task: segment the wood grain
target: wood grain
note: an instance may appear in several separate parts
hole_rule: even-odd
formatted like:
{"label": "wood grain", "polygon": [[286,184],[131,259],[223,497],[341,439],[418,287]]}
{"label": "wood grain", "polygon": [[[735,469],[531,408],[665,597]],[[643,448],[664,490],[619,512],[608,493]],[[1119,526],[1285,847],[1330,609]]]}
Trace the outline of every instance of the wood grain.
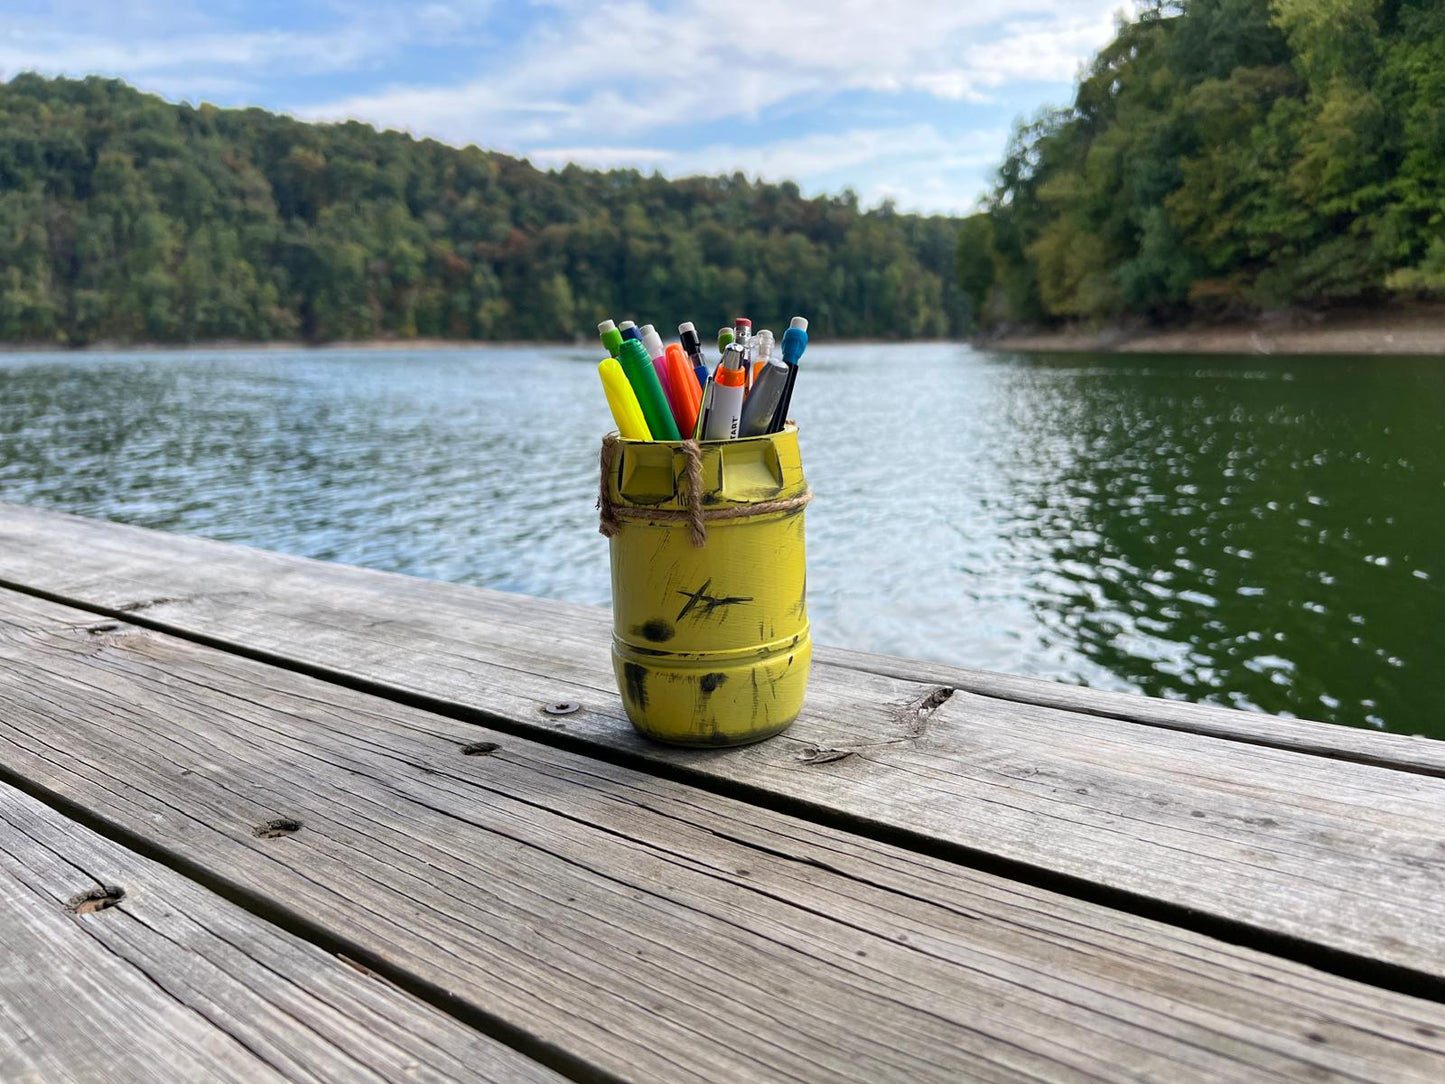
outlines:
{"label": "wood grain", "polygon": [[[101,837],[10,787],[0,786],[0,1078],[10,1084],[184,1081],[478,1081],[559,1082],[564,1079],[433,1008],[283,932],[166,868]],[[122,890],[118,903],[90,912],[77,899]]]}
{"label": "wood grain", "polygon": [[[492,668],[513,668],[519,700],[530,708],[554,692],[614,692],[609,659],[610,618],[603,609],[367,570],[0,502],[0,581],[60,596],[79,604],[132,612],[184,634],[204,636],[443,700],[461,697],[468,690],[464,675],[446,673],[447,665],[486,675]],[[933,663],[818,646],[814,684],[826,684],[836,669],[874,672],[997,698],[1308,753],[1445,776],[1445,742],[1105,691]],[[521,652],[498,654],[497,637],[513,628],[523,642]],[[403,652],[426,652],[421,668],[386,664]],[[798,724],[806,736],[809,717]]]}
{"label": "wood grain", "polygon": [[[345,942],[365,964],[430,984],[605,1072],[640,1080],[1070,1080],[1437,1079],[1445,1069],[1445,1007],[1366,985],[605,762],[378,699],[290,672],[26,596],[0,595],[0,769],[214,876],[235,892]],[[263,839],[254,828],[290,819],[297,830]],[[462,752],[480,741],[496,746],[478,756]]]}
{"label": "wood grain", "polygon": [[[0,573],[231,647],[273,656],[466,718],[656,768],[878,833],[903,832],[927,844],[954,847],[1215,919],[1436,976],[1445,976],[1445,931],[1433,916],[1445,885],[1445,780],[1431,774],[1445,744],[1200,708],[1223,733],[1200,733],[1182,721],[1188,708],[1124,696],[1102,700],[1096,713],[1031,702],[1024,695],[1076,706],[1097,694],[989,674],[986,696],[957,684],[920,682],[927,665],[865,658],[866,666],[816,664],[803,719],[781,738],[732,753],[691,752],[655,746],[633,735],[613,686],[605,618],[594,609],[354,569],[24,509],[0,521]],[[584,710],[559,720],[540,713],[541,704],[577,700]],[[1116,717],[1131,700],[1156,717],[1154,726]],[[1260,744],[1243,739],[1247,722],[1268,738]]]}

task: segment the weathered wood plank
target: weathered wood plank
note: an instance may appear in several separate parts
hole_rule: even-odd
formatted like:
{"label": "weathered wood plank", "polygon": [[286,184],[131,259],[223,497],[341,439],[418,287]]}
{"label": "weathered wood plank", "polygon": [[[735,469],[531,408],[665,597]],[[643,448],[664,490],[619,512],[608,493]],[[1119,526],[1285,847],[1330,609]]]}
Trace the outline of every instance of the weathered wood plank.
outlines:
{"label": "weathered wood plank", "polygon": [[[451,712],[652,764],[883,830],[897,830],[1116,889],[1168,905],[1435,975],[1445,975],[1445,931],[1432,918],[1445,881],[1439,825],[1445,822],[1445,780],[1354,762],[1403,758],[1416,748],[1427,773],[1445,743],[1361,734],[1317,724],[1291,724],[1345,736],[1306,752],[1194,733],[1185,726],[1140,726],[1115,718],[960,691],[933,708],[937,686],[827,663],[817,665],[804,718],[781,739],[724,755],[664,749],[634,737],[613,688],[604,618],[596,610],[337,566],[43,513],[0,521],[16,544],[0,549],[0,571],[180,630],[378,686],[389,695],[410,696]],[[540,714],[541,703],[576,699],[585,710],[561,720]],[[1388,752],[1369,758],[1351,752],[1375,740]]]}
{"label": "weathered wood plank", "polygon": [[[207,636],[347,674],[345,648],[362,649],[368,677],[406,691],[448,699],[466,690],[434,666],[406,671],[382,666],[374,655],[434,646],[441,657],[481,667],[520,662],[518,676],[534,701],[571,684],[611,691],[609,614],[597,608],[367,570],[0,502],[0,581],[43,591],[86,605],[135,612],[182,633]],[[1086,688],[947,665],[819,646],[815,659],[827,667],[860,670],[952,687],[982,695],[1408,770],[1445,775],[1445,742]],[[492,658],[493,636],[513,626],[528,648],[520,660]],[[310,622],[325,625],[325,642],[312,651],[301,637]],[[255,625],[258,620],[279,622],[275,633]],[[820,669],[814,683],[827,683],[833,671]]]}
{"label": "weathered wood plank", "polygon": [[[56,1084],[66,1081],[151,1084],[156,1081],[563,1081],[562,1077],[375,978],[370,978],[154,862],[105,839],[8,786],[0,786],[0,1079],[12,1084]],[[119,902],[94,911],[95,900],[75,906],[76,898],[122,889]]]}
{"label": "weathered wood plank", "polygon": [[[314,679],[25,596],[0,595],[0,768],[212,873],[234,887],[346,941],[364,962],[451,990],[456,998],[600,1067],[634,1079],[884,1080],[1390,1078],[1432,1080],[1445,1070],[1445,1007],[1345,980],[1250,950],[968,869],[619,766],[377,699]],[[281,838],[256,838],[252,825],[290,817],[302,827]],[[482,739],[497,747],[469,757],[462,748]]]}

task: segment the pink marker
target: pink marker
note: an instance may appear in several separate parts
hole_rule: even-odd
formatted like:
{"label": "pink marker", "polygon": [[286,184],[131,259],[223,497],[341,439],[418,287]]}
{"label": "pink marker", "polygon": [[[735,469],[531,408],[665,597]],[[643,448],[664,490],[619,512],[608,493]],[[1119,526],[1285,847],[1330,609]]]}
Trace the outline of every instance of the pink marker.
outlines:
{"label": "pink marker", "polygon": [[640,339],[653,363],[654,368],[662,385],[665,396],[671,403],[672,397],[670,390],[665,350],[663,343],[654,326],[649,324],[642,326],[639,330]]}

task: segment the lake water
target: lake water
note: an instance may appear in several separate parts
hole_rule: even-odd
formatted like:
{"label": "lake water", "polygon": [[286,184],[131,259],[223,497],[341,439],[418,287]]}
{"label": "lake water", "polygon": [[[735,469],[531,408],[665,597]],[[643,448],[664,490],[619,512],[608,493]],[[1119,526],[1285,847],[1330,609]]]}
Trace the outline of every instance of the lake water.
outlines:
{"label": "lake water", "polygon": [[[815,501],[808,510],[809,605],[819,642],[1106,687],[1445,738],[1445,359],[1042,357],[975,352],[961,345],[876,346],[813,344],[805,359],[794,406]],[[589,348],[483,348],[428,351],[292,350],[0,355],[0,498],[380,569],[600,605],[610,601],[606,543],[595,531],[596,446],[609,421]]]}

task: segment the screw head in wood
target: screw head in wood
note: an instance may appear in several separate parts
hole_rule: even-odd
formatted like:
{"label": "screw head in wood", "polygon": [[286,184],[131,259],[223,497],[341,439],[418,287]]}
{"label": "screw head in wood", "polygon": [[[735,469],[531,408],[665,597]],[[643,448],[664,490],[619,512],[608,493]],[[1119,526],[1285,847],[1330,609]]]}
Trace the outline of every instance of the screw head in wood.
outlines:
{"label": "screw head in wood", "polygon": [[581,704],[571,701],[559,701],[544,706],[542,710],[547,714],[555,716],[568,715],[580,710]]}

